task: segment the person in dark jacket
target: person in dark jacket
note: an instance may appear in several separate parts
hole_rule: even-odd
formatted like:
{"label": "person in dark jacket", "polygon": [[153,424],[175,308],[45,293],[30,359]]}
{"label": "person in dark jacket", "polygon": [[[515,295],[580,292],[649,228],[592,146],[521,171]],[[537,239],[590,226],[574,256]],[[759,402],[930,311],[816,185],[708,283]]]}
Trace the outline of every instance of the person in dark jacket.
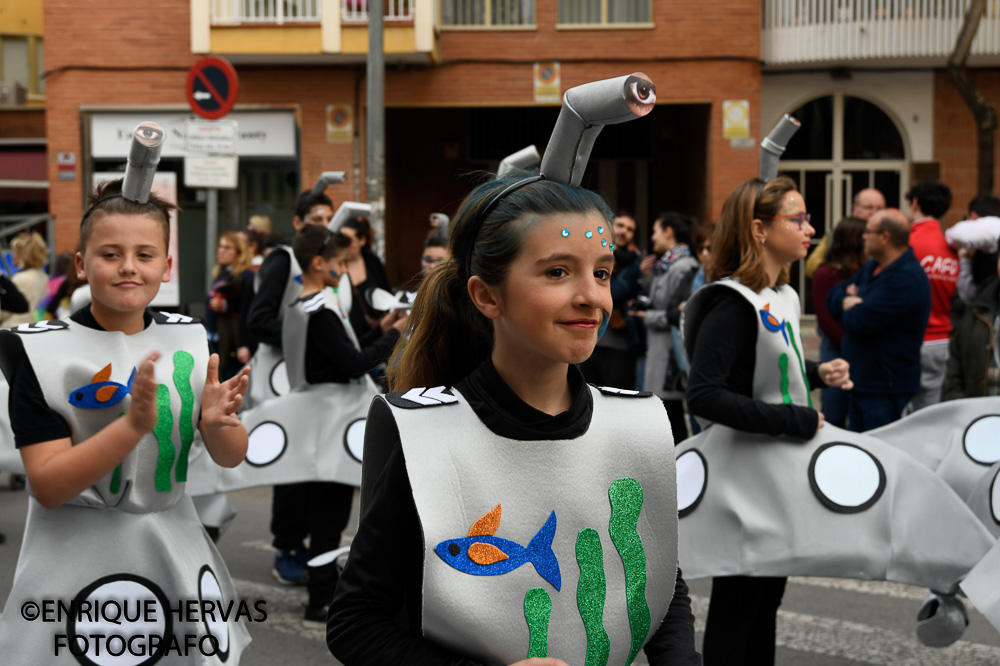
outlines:
{"label": "person in dark jacket", "polygon": [[931,305],[929,280],[909,245],[909,223],[898,209],[886,209],[875,214],[865,223],[865,250],[870,259],[854,276],[834,287],[829,293],[827,303],[830,314],[843,327],[842,356],[851,364],[854,389],[851,393],[848,412],[849,428],[856,432],[864,432],[898,420],[908,400],[920,390],[920,353]]}
{"label": "person in dark jacket", "polygon": [[964,312],[950,341],[949,358],[943,391],[942,400],[950,400],[975,397],[1000,395],[1000,359],[998,355],[997,334],[1000,330],[998,323],[998,304],[1000,297],[1000,262],[997,262],[995,274],[979,286]]}

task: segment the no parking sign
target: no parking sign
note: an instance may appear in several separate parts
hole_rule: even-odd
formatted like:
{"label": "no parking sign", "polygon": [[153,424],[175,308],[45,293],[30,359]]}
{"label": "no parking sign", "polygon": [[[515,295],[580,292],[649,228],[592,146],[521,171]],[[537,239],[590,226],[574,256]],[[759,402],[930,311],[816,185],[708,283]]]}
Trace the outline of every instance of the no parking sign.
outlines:
{"label": "no parking sign", "polygon": [[203,118],[210,120],[221,118],[231,111],[235,104],[239,88],[237,75],[233,66],[223,58],[215,56],[209,56],[197,62],[189,72],[186,88],[187,98],[194,113]]}

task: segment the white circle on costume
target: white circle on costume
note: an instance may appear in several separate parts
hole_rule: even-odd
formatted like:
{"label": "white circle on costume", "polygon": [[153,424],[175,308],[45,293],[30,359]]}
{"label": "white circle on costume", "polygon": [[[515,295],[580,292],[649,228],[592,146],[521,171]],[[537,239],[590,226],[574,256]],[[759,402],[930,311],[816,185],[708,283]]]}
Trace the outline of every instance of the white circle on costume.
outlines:
{"label": "white circle on costume", "polygon": [[[153,590],[137,581],[119,579],[100,584],[85,597],[93,609],[96,605],[102,609],[98,612],[80,614],[71,632],[80,651],[86,647],[85,659],[97,666],[137,666],[159,658],[159,650],[154,648],[150,654],[149,635],[161,636],[160,646],[166,647],[165,636],[167,632],[167,611]],[[122,610],[120,624],[107,621],[106,616],[115,619],[117,612],[108,602],[118,603]],[[108,639],[113,636],[122,636],[126,645],[121,645],[118,638]],[[104,640],[92,638],[98,634],[104,634]],[[109,646],[115,654],[122,652],[119,656],[107,653]],[[133,646],[131,650],[126,647],[130,640]],[[125,618],[137,618],[134,623]]]}
{"label": "white circle on costume", "polygon": [[990,487],[990,506],[992,518],[996,523],[1000,524],[1000,488],[997,482],[1000,477],[1000,470],[998,470],[997,474],[995,474]]}
{"label": "white circle on costume", "polygon": [[678,499],[678,510],[683,516],[693,511],[704,494],[707,482],[707,463],[700,453],[694,449],[689,449],[679,455],[676,459],[677,491]]}
{"label": "white circle on costume", "polygon": [[290,392],[290,383],[287,372],[287,367],[285,362],[282,358],[273,368],[269,379],[272,392],[277,396],[283,396]]}
{"label": "white circle on costume", "polygon": [[[227,624],[222,618],[222,613],[228,612],[218,580],[207,564],[202,570],[199,579],[199,597],[202,602],[208,601],[212,602],[214,613],[202,613],[202,619],[207,633],[218,641],[218,651],[220,655],[229,653],[229,630]],[[232,611],[234,618],[238,607],[235,601]],[[211,649],[206,643],[206,651]]]}
{"label": "white circle on costume", "polygon": [[287,446],[287,436],[284,430],[279,424],[272,422],[264,422],[255,427],[249,434],[246,461],[250,464],[256,466],[268,465],[278,459],[283,453]]}
{"label": "white circle on costume", "polygon": [[813,471],[815,482],[820,493],[836,505],[843,507],[858,507],[875,498],[880,491],[882,484],[882,474],[873,456],[862,448],[841,444],[835,444],[821,451],[816,458]]}
{"label": "white circle on costume", "polygon": [[355,460],[360,463],[363,456],[366,419],[362,418],[356,420],[349,424],[345,432],[345,447],[349,455]]}
{"label": "white circle on costume", "polygon": [[964,435],[964,447],[967,454],[973,461],[986,465],[991,465],[1000,459],[1000,416],[992,415],[979,418],[968,427]]}

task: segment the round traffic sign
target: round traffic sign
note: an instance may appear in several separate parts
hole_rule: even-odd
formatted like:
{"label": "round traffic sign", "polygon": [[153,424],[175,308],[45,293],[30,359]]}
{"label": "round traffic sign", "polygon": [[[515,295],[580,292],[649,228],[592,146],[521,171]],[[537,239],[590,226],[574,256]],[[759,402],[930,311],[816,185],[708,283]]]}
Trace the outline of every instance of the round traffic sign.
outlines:
{"label": "round traffic sign", "polygon": [[237,75],[233,65],[223,58],[215,56],[209,56],[197,62],[189,71],[186,88],[187,98],[194,113],[203,118],[211,120],[219,119],[231,111],[235,104],[239,87]]}

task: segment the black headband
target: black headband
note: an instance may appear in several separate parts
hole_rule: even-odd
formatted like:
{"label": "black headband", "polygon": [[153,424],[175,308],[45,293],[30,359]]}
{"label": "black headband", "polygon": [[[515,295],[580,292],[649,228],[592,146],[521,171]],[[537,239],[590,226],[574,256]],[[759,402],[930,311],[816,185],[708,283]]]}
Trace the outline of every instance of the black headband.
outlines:
{"label": "black headband", "polygon": [[[99,205],[104,202],[118,197],[125,198],[123,193],[117,193],[102,197],[95,201],[94,204],[89,207],[82,217],[80,225],[82,227],[86,220]],[[129,199],[125,199],[138,205],[152,205],[163,214],[165,220],[169,221],[169,212],[151,200],[144,204],[140,204]]]}
{"label": "black headband", "polygon": [[508,186],[498,194],[484,207],[480,211],[472,223],[473,227],[471,233],[468,250],[465,263],[466,273],[468,277],[472,276],[471,262],[477,236],[486,219],[493,211],[502,199],[524,186],[545,179],[545,175],[537,174],[515,182]]}

